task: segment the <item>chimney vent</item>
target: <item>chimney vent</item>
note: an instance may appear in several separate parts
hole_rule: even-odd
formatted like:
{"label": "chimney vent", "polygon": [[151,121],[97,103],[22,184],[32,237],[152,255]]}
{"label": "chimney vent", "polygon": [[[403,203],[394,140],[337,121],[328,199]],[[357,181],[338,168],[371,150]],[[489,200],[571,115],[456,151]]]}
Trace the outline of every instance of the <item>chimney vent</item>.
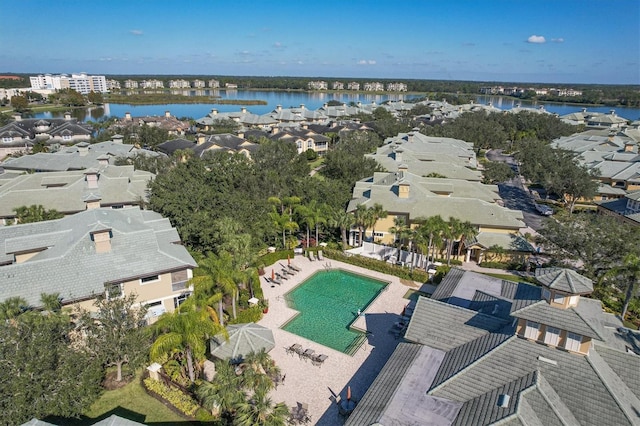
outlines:
{"label": "chimney vent", "polygon": [[510,399],[510,395],[506,394],[503,394],[499,395],[497,403],[498,407],[503,408],[507,408],[509,405]]}

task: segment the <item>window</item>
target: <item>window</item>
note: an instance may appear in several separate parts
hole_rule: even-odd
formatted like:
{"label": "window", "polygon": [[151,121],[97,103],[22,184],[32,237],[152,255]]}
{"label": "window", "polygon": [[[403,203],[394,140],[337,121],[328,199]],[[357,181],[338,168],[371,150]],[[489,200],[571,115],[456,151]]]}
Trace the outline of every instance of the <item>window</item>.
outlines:
{"label": "window", "polygon": [[556,346],[558,345],[560,330],[556,328],[548,326],[547,325],[545,333],[544,342],[544,343],[549,345]]}
{"label": "window", "polygon": [[178,308],[182,303],[184,303],[191,294],[192,293],[186,292],[188,293],[183,293],[180,295],[176,297],[174,297],[174,308]]}
{"label": "window", "polygon": [[571,333],[567,333],[567,337],[564,345],[565,349],[572,351],[577,352],[580,350],[580,346],[582,341],[582,336],[577,334]]}
{"label": "window", "polygon": [[153,276],[148,276],[140,278],[140,282],[141,284],[145,284],[157,281],[161,280],[160,279],[159,275],[151,275]]}
{"label": "window", "polygon": [[105,295],[108,300],[122,297],[123,295],[123,286],[120,282],[115,284],[109,284],[105,285]]}
{"label": "window", "polygon": [[555,293],[553,299],[554,303],[560,304],[564,304],[565,300],[565,298],[563,294]]}
{"label": "window", "polygon": [[549,290],[547,289],[543,289],[542,293],[542,297],[546,300],[548,301],[550,298],[550,294],[551,294]]}
{"label": "window", "polygon": [[528,339],[537,340],[539,332],[539,328],[540,324],[536,322],[528,321],[527,320],[525,330],[524,337]]}

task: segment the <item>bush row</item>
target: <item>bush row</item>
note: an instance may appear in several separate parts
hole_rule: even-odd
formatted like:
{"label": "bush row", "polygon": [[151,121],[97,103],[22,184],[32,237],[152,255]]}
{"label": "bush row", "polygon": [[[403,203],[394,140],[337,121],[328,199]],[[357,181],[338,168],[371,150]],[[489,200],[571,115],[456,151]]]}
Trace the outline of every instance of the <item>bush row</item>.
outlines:
{"label": "bush row", "polygon": [[155,394],[170,404],[182,413],[190,417],[194,417],[194,416],[200,407],[189,395],[187,395],[180,390],[176,388],[166,385],[160,381],[154,380],[150,378],[146,378],[143,382],[146,389]]}
{"label": "bush row", "polygon": [[328,249],[328,248],[322,251],[326,257],[342,262],[350,264],[386,274],[396,276],[403,279],[411,280],[422,283],[427,282],[429,278],[428,274],[423,270],[415,269],[411,270],[405,267],[401,267],[382,261],[361,256],[348,256],[338,250]]}

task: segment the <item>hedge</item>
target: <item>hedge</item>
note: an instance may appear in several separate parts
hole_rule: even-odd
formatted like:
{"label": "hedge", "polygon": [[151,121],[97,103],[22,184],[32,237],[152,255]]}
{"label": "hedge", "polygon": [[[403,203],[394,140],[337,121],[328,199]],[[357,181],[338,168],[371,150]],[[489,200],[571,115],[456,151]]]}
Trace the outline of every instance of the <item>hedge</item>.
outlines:
{"label": "hedge", "polygon": [[323,250],[323,254],[327,257],[341,262],[350,264],[386,274],[396,276],[400,278],[414,281],[424,283],[429,280],[429,275],[425,271],[418,269],[414,269],[411,271],[407,268],[398,266],[379,260],[356,255],[357,256],[348,256],[339,250],[327,249],[329,248]]}
{"label": "hedge", "polygon": [[180,390],[176,388],[168,386],[161,382],[147,377],[143,382],[146,389],[162,398],[182,413],[192,418],[193,418],[200,407],[189,395],[187,395]]}

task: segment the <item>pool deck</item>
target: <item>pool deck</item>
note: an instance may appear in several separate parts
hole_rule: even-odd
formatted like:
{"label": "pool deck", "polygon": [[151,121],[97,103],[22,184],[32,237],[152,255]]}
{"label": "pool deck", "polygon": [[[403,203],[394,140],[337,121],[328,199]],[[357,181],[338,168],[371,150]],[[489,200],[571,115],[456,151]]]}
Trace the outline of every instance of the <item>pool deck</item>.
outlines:
{"label": "pool deck", "polygon": [[[402,284],[398,278],[329,259],[312,261],[302,256],[296,256],[291,262],[302,271],[273,287],[267,283],[264,276],[260,277],[265,299],[269,299],[269,311],[259,323],[273,331],[276,346],[270,353],[286,380],[269,394],[273,402],[285,402],[290,409],[299,402],[308,404],[312,424],[323,425],[340,425],[345,420],[339,413],[333,394],[346,398],[347,386],[351,387],[352,399],[360,400],[400,341],[393,332],[396,324],[400,321],[403,308],[410,300],[402,298],[410,288],[418,290],[419,284],[412,286]],[[354,323],[354,327],[369,333],[366,341],[352,357],[348,355],[280,329],[280,327],[298,312],[287,307],[283,295],[317,271],[327,268],[338,268],[358,273],[390,283]],[[317,354],[324,354],[328,357],[321,366],[314,366],[310,361],[295,354],[289,355],[285,349],[297,343],[305,349],[310,348]],[[288,263],[284,260],[265,268],[266,276],[270,278],[272,269],[278,272]]]}

